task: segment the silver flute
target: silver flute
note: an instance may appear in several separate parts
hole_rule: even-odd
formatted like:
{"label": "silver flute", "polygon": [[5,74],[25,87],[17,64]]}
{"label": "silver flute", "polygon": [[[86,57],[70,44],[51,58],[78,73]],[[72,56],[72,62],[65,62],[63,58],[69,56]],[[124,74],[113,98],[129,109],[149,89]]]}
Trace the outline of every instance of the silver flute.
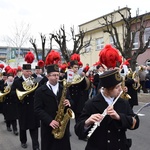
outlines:
{"label": "silver flute", "polygon": [[[100,124],[107,114],[107,108],[109,107],[107,107],[102,114],[103,118],[101,121],[97,122],[95,122],[93,126],[89,132],[88,131],[87,139],[89,139],[94,132],[99,125],[100,127]],[[112,106],[116,103],[118,99],[121,95],[123,91],[120,92],[120,93],[116,98],[111,105]]]}

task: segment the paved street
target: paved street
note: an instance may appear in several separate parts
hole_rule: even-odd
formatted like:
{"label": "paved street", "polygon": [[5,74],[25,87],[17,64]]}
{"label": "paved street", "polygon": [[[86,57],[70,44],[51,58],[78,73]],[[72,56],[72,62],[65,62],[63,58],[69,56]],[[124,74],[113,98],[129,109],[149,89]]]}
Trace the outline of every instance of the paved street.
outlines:
{"label": "paved street", "polygon": [[[150,150],[150,143],[149,145],[150,134],[149,129],[150,131],[150,107],[146,107],[148,108],[144,108],[140,113],[141,114],[140,119],[140,126],[137,130],[133,131],[129,130],[128,132],[127,130],[127,137],[132,138],[133,144],[131,150]],[[3,117],[0,113],[0,150],[24,150],[20,147],[19,136],[16,136],[11,132],[6,131],[6,127],[3,118]],[[72,150],[84,150],[86,143],[85,141],[78,140],[78,139],[74,132],[74,120],[71,120],[71,134],[72,134],[71,138],[71,142]],[[144,103],[142,102],[139,103],[139,106],[135,106],[134,109],[135,113],[141,106],[143,106],[145,102],[148,102],[149,95],[145,97],[147,97],[147,100],[145,99]],[[30,137],[28,136],[28,140],[27,145],[28,143],[28,148],[25,150],[32,150],[31,141]],[[29,131],[28,134],[29,135]]]}

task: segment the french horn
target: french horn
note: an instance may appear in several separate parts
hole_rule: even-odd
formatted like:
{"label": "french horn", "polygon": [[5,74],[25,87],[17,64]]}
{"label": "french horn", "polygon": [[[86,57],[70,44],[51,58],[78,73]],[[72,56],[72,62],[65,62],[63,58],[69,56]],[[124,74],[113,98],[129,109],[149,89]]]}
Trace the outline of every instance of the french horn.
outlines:
{"label": "french horn", "polygon": [[19,100],[22,101],[25,97],[26,96],[30,93],[34,91],[38,86],[38,83],[34,81],[34,78],[33,77],[29,77],[26,81],[22,82],[23,87],[25,91],[20,91],[17,89],[16,88],[16,93]]}
{"label": "french horn", "polygon": [[5,96],[10,93],[11,88],[9,87],[11,86],[5,86],[4,88],[4,92],[2,92],[4,93],[0,92],[0,102],[3,102]]}

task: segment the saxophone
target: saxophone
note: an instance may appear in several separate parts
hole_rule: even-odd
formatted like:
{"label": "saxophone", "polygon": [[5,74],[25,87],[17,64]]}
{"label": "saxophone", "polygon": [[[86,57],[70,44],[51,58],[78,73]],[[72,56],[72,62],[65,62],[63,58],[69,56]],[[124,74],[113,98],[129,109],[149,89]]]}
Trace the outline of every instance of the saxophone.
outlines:
{"label": "saxophone", "polygon": [[63,84],[63,89],[61,98],[58,106],[58,109],[55,119],[58,123],[59,121],[60,126],[57,128],[52,130],[52,134],[53,134],[55,139],[59,139],[63,138],[66,128],[67,125],[69,120],[72,119],[76,118],[75,117],[74,112],[71,110],[73,109],[67,108],[66,113],[63,111],[65,111],[64,100],[66,99],[66,95],[68,87],[74,84],[80,83],[84,78],[77,74],[75,74],[72,80],[67,82],[67,80],[65,79],[62,80]]}
{"label": "saxophone", "polygon": [[64,113],[65,107],[63,103],[66,97],[67,89],[71,84],[72,83],[67,83],[65,78],[64,80],[63,78],[63,89],[61,98],[59,104],[57,114],[55,118],[55,120],[59,122],[60,126],[57,128],[52,130],[52,134],[53,134],[55,139],[59,139],[63,138],[68,122],[72,117],[73,120],[75,116],[73,111],[69,108],[67,108],[66,113]]}

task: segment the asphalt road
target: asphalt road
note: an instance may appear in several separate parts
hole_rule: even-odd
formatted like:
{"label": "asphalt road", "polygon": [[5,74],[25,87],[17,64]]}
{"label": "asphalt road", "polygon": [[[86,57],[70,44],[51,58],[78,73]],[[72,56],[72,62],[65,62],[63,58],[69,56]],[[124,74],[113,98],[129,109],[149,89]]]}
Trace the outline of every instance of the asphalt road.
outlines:
{"label": "asphalt road", "polygon": [[[140,126],[137,130],[131,131],[133,130],[128,130],[127,132],[127,136],[128,138],[132,138],[132,145],[131,150],[150,150],[150,111],[150,107],[146,107],[148,108],[144,108],[140,113]],[[20,145],[19,136],[15,136],[12,132],[8,132],[6,129],[6,126],[4,122],[2,114],[0,114],[0,150],[23,150]],[[74,120],[71,120],[71,125],[70,127],[72,136],[71,137],[71,144],[72,150],[84,150],[86,143],[85,141],[79,140],[78,139],[74,132]],[[27,140],[28,148],[25,150],[32,150],[31,140],[29,134],[29,132],[27,132],[28,134],[28,142]],[[140,102],[139,105],[134,107],[134,111],[136,112],[139,108],[145,104],[145,102]],[[148,98],[150,95],[146,97]],[[40,137],[39,140],[40,142]]]}

